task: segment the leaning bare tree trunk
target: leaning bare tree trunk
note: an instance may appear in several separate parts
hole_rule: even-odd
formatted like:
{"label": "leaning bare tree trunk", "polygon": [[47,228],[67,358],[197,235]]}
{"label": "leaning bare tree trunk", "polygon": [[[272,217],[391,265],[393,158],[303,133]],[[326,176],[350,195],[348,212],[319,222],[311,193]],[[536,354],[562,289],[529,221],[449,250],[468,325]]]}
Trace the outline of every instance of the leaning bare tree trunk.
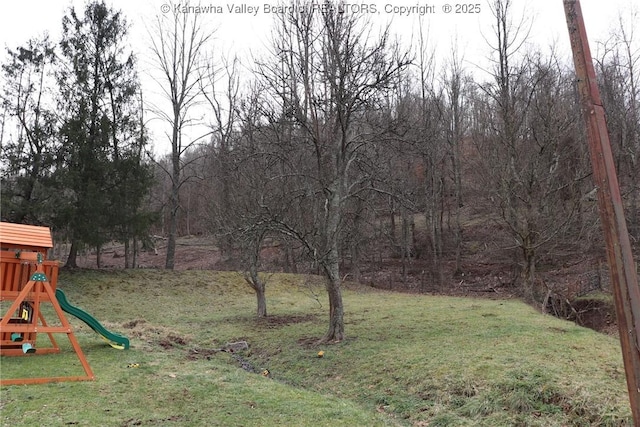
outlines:
{"label": "leaning bare tree trunk", "polygon": [[249,250],[248,271],[245,271],[244,278],[251,288],[255,291],[257,300],[257,317],[260,318],[267,317],[266,291],[265,290],[266,286],[264,281],[260,279],[259,275],[260,255],[264,234],[263,233],[250,241],[251,247],[247,249]]}
{"label": "leaning bare tree trunk", "polygon": [[259,278],[257,267],[252,264],[248,273],[245,273],[245,280],[254,290],[256,294],[257,304],[257,317],[260,318],[267,317],[267,309],[266,298],[265,283]]}

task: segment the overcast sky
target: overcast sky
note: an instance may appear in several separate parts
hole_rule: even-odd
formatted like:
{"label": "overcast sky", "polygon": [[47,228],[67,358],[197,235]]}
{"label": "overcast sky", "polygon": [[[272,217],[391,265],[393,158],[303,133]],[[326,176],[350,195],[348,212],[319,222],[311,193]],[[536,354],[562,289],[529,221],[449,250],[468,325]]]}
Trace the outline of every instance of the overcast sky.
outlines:
{"label": "overcast sky", "polygon": [[[429,27],[432,38],[445,42],[456,36],[468,49],[483,46],[482,33],[490,29],[492,16],[486,0],[469,0],[468,3],[479,3],[480,13],[454,13],[461,7],[449,0],[438,0],[426,2],[416,2],[402,0],[368,1],[357,0],[350,4],[358,5],[362,4],[375,5],[375,12],[370,14],[374,19],[382,21],[392,20],[393,29],[408,37],[418,23],[419,13],[401,14],[401,7],[426,6],[427,13],[423,16],[424,24]],[[228,47],[234,47],[239,50],[260,49],[273,17],[273,7],[279,4],[280,0],[251,0],[240,2],[221,0],[191,1],[191,5],[213,6],[212,10],[221,10],[221,13],[203,13],[203,21],[218,29],[218,42]],[[0,44],[13,46],[45,31],[55,35],[59,34],[63,14],[72,5],[82,10],[85,0],[18,0],[3,2],[0,18]],[[526,15],[534,20],[533,36],[542,41],[549,41],[555,38],[566,39],[566,24],[561,0],[512,0],[517,10],[526,9]],[[632,4],[637,4],[637,0],[582,0],[581,3],[590,37],[595,40],[603,38],[616,22],[619,13],[626,15]],[[106,3],[124,12],[132,26],[131,33],[137,36],[135,42],[142,42],[146,33],[145,27],[156,14],[162,13],[169,0],[106,0]],[[452,12],[445,13],[446,6],[451,6]],[[136,43],[139,50],[146,47],[141,43]],[[236,8],[246,4],[245,10]],[[183,5],[187,2],[177,2]]]}
{"label": "overcast sky", "polygon": [[[353,1],[352,5],[369,5],[367,15],[375,22],[383,23],[390,22],[393,31],[407,44],[416,34],[421,17],[423,28],[427,30],[430,42],[441,58],[449,54],[454,39],[467,60],[468,68],[485,67],[489,50],[485,38],[491,36],[492,16],[486,0],[472,0],[465,4],[478,2],[479,8],[471,7],[475,13],[455,13],[464,12],[462,3],[457,4],[449,0],[439,0],[424,2],[398,0],[374,1]],[[191,5],[200,5],[209,9],[209,13],[202,13],[202,22],[216,29],[215,48],[219,51],[247,58],[261,53],[268,42],[270,28],[274,15],[274,7],[280,4],[279,0],[268,0],[237,2],[222,0],[191,1]],[[2,61],[6,60],[5,47],[15,48],[32,37],[40,36],[47,31],[55,41],[61,33],[61,19],[71,5],[80,11],[84,9],[85,0],[16,0],[3,2],[0,17],[0,45],[3,51],[0,57]],[[531,40],[542,48],[554,44],[560,54],[570,58],[569,45],[562,0],[513,0],[516,20],[522,16],[532,22]],[[171,8],[166,0],[106,0],[107,4],[123,11],[130,25],[131,44],[142,64],[149,61],[148,29],[156,16]],[[606,40],[613,29],[618,26],[619,15],[629,20],[632,4],[637,9],[637,0],[580,0],[593,54],[597,53],[598,43]],[[146,91],[152,91],[151,82],[143,82]],[[640,28],[640,16],[636,15],[636,27]]]}

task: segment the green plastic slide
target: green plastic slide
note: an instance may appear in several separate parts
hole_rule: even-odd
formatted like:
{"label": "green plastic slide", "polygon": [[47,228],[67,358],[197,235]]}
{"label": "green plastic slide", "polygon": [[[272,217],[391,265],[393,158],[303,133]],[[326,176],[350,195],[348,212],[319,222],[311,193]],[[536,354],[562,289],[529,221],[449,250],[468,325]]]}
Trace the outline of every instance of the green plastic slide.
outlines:
{"label": "green plastic slide", "polygon": [[129,339],[123,336],[111,332],[104,328],[104,326],[89,314],[81,309],[70,304],[62,290],[56,288],[56,297],[63,311],[64,311],[76,317],[84,322],[96,332],[102,336],[112,347],[119,349],[129,349]]}

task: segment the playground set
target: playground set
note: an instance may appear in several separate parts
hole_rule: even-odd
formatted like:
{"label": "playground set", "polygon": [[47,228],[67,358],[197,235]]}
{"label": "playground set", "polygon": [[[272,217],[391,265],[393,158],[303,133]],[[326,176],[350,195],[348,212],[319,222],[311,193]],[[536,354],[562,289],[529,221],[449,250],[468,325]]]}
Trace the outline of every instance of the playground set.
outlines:
{"label": "playground set", "polygon": [[[60,348],[53,334],[66,334],[75,353],[86,375],[31,378],[0,378],[0,385],[31,384],[52,382],[94,380],[94,375],[66,317],[65,312],[79,318],[99,334],[113,347],[119,349],[129,349],[129,340],[125,337],[109,332],[92,316],[69,303],[61,290],[56,288],[58,276],[58,261],[46,260],[47,251],[53,247],[50,228],[0,222],[0,301],[4,306],[11,304],[0,319],[0,356],[24,356],[38,354],[60,353]],[[43,304],[51,304],[58,321],[48,323],[41,309]],[[41,347],[42,340],[37,342],[38,333],[47,335],[50,343],[49,347]]]}

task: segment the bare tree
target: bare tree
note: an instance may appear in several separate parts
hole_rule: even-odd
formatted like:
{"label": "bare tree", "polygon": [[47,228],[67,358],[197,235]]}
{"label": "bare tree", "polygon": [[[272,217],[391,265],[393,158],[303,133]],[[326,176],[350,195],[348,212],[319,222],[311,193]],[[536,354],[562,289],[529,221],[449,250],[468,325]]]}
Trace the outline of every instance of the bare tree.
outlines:
{"label": "bare tree", "polygon": [[383,93],[392,82],[395,73],[407,65],[406,58],[396,56],[391,52],[388,29],[374,38],[372,26],[363,25],[358,16],[340,12],[341,3],[314,2],[316,9],[305,3],[282,15],[277,32],[274,36],[274,49],[277,59],[269,64],[264,64],[262,74],[269,77],[269,86],[275,97],[288,106],[288,115],[293,121],[296,150],[303,150],[314,163],[306,162],[297,169],[297,174],[304,179],[306,190],[298,201],[307,204],[306,210],[313,220],[313,232],[309,233],[298,228],[284,225],[282,230],[301,240],[307,247],[327,279],[326,284],[329,300],[329,327],[322,341],[341,341],[344,336],[344,309],[341,290],[340,259],[340,245],[343,229],[344,202],[352,195],[360,179],[353,166],[370,139],[361,121],[365,109],[375,107]]}
{"label": "bare tree", "polygon": [[435,76],[435,65],[434,52],[428,50],[426,36],[421,25],[419,36],[419,85],[420,103],[417,127],[418,133],[416,140],[419,146],[419,152],[422,159],[425,173],[424,190],[425,219],[429,235],[432,277],[435,283],[439,286],[443,283],[443,273],[441,263],[443,252],[443,212],[445,188],[445,161],[448,150],[446,144],[444,124],[444,94],[442,88],[436,89],[434,84]]}
{"label": "bare tree", "polygon": [[640,169],[640,39],[635,32],[634,22],[640,20],[640,11],[632,8],[626,17],[619,16],[619,25],[609,40],[604,44],[601,56],[597,61],[599,75],[601,82],[603,101],[606,111],[616,163],[623,195],[628,202],[629,231],[635,238],[636,242],[640,242]]}
{"label": "bare tree", "polygon": [[460,274],[462,270],[461,262],[462,252],[462,233],[461,210],[463,206],[462,163],[462,152],[465,139],[468,135],[469,127],[469,111],[470,106],[467,101],[471,79],[466,73],[462,65],[463,58],[459,54],[458,49],[454,48],[449,64],[443,75],[443,82],[445,94],[445,109],[444,113],[446,129],[445,133],[448,146],[448,156],[450,160],[450,172],[453,185],[453,193],[454,217],[453,234],[455,257],[455,267],[454,274]]}
{"label": "bare tree", "polygon": [[522,50],[528,34],[525,23],[514,24],[511,18],[511,2],[507,0],[496,0],[491,4],[495,19],[494,68],[491,75],[492,81],[481,85],[484,102],[481,122],[476,122],[474,137],[484,177],[482,184],[488,191],[488,195],[515,242],[514,264],[520,267],[515,269],[514,282],[520,284],[522,293],[526,299],[533,300],[538,297],[535,282],[537,262],[543,247],[555,242],[571,227],[580,203],[580,184],[587,175],[575,159],[579,157],[574,136],[581,134],[574,128],[579,119],[573,98],[571,78],[563,72],[554,53],[546,57],[539,53]]}
{"label": "bare tree", "polygon": [[256,317],[267,317],[266,284],[260,273],[261,265],[261,253],[265,239],[272,229],[269,219],[271,213],[278,209],[279,195],[271,186],[274,182],[271,178],[275,172],[271,156],[265,151],[264,134],[260,121],[260,105],[259,96],[256,89],[239,107],[241,127],[240,146],[235,155],[237,166],[234,170],[234,182],[237,189],[235,208],[232,212],[229,223],[234,225],[231,235],[240,247],[242,268],[245,280],[256,294]]}
{"label": "bare tree", "polygon": [[258,317],[267,317],[266,282],[261,271],[261,256],[264,242],[268,235],[273,233],[273,227],[269,219],[287,207],[282,202],[278,188],[278,181],[272,178],[279,173],[277,166],[277,158],[272,155],[273,132],[262,120],[262,100],[256,87],[244,98],[238,97],[233,82],[234,69],[227,69],[229,80],[227,87],[228,114],[233,116],[233,124],[228,120],[217,119],[222,128],[219,138],[225,141],[216,140],[212,155],[214,164],[219,165],[215,181],[219,191],[215,192],[217,200],[210,213],[218,218],[215,222],[215,230],[220,239],[226,246],[229,253],[235,260],[234,267],[242,271],[246,282],[256,293]]}
{"label": "bare tree", "polygon": [[220,60],[209,58],[201,80],[202,92],[209,108],[210,115],[211,143],[209,149],[209,174],[215,184],[210,190],[216,195],[210,199],[210,218],[214,233],[218,236],[218,245],[223,252],[227,252],[233,249],[233,243],[230,239],[228,224],[233,224],[234,208],[232,204],[233,156],[232,152],[234,143],[238,139],[240,87],[240,81],[238,73],[239,61],[237,56],[230,61],[224,58]]}
{"label": "bare tree", "polygon": [[166,171],[171,181],[169,204],[168,242],[165,268],[173,269],[175,265],[175,252],[177,232],[178,215],[180,208],[180,188],[185,182],[182,176],[183,165],[182,156],[197,140],[183,141],[186,127],[192,122],[192,110],[197,105],[200,94],[200,82],[206,44],[212,37],[213,33],[204,30],[196,13],[183,13],[177,8],[171,7],[171,13],[156,16],[155,34],[152,35],[152,50],[156,66],[162,75],[155,80],[162,89],[165,99],[170,102],[171,108],[169,113],[157,107],[153,111],[170,125],[171,156],[170,169]]}

